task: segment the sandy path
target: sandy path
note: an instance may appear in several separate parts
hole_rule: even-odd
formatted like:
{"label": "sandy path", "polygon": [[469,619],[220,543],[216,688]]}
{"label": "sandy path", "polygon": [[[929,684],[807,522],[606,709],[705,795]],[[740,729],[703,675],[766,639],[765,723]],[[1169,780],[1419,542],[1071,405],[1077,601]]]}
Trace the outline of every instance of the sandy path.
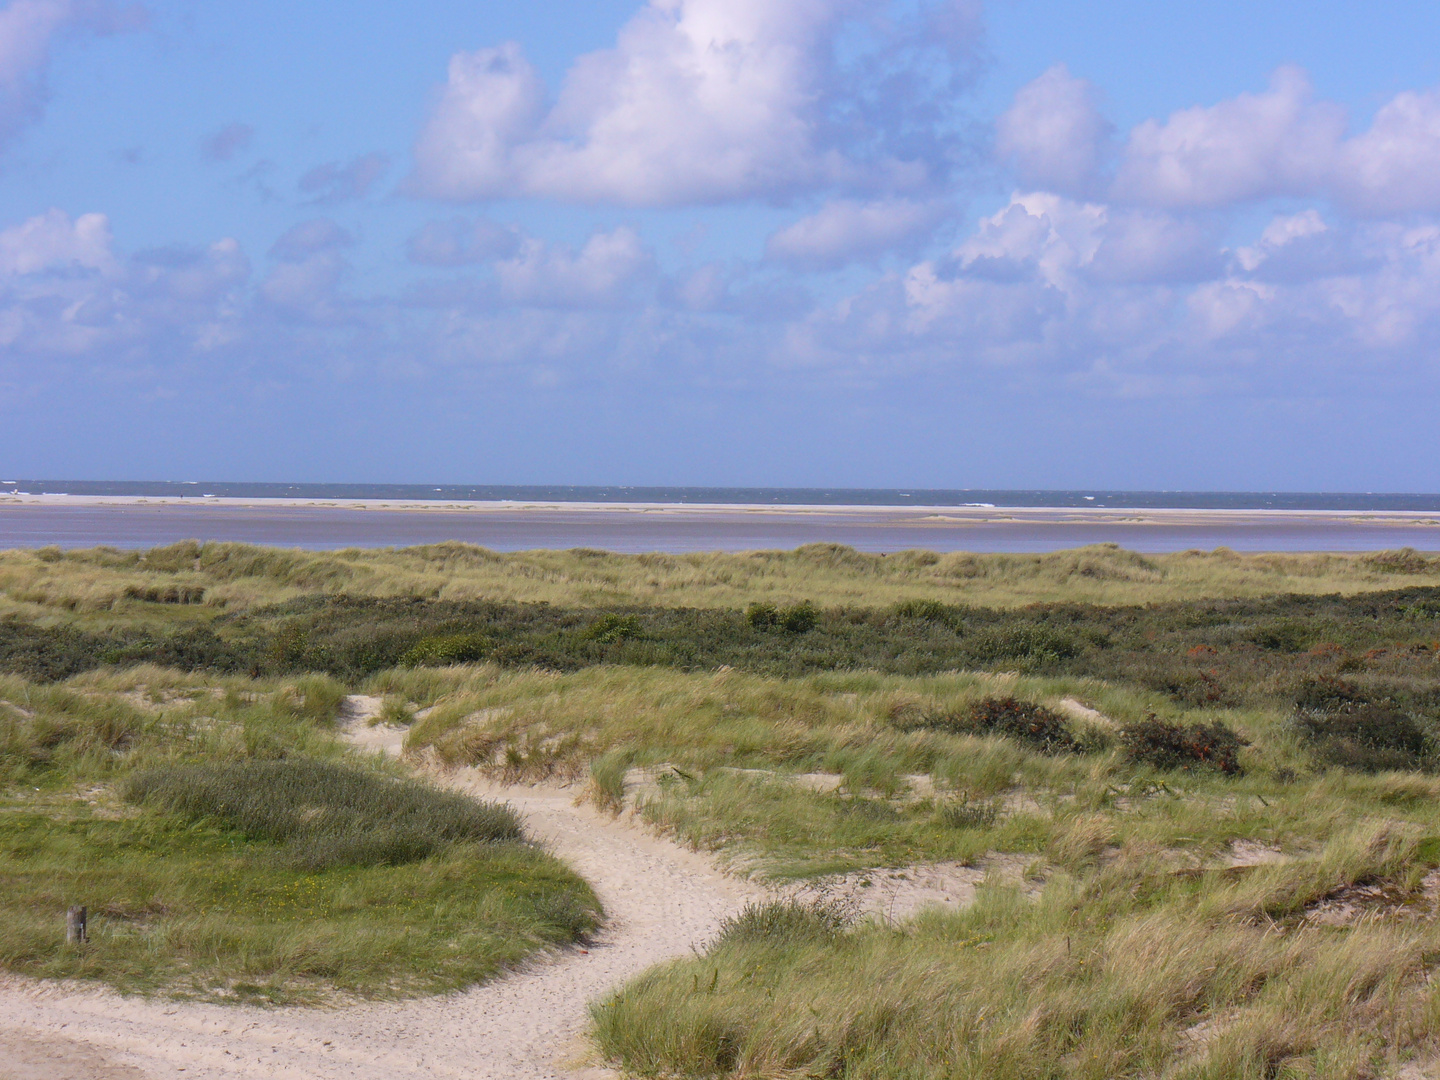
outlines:
{"label": "sandy path", "polygon": [[[450,997],[331,1010],[276,1009],[188,1004],[120,997],[108,991],[11,979],[0,982],[0,1080],[128,1080],[141,1077],[258,1078],[389,1080],[416,1077],[522,1080],[609,1075],[595,1068],[573,1069],[587,1050],[582,1038],[590,1002],[643,969],[704,943],[721,919],[753,895],[742,882],[718,874],[707,859],[572,802],[573,792],[546,788],[497,788],[467,770],[450,776],[450,785],[477,795],[505,798],[523,814],[530,831],[595,886],[611,923],[589,950],[566,950],[521,972]],[[355,743],[396,753],[401,733],[356,723],[350,728]],[[380,707],[378,699],[351,698],[351,710],[357,721]]]}

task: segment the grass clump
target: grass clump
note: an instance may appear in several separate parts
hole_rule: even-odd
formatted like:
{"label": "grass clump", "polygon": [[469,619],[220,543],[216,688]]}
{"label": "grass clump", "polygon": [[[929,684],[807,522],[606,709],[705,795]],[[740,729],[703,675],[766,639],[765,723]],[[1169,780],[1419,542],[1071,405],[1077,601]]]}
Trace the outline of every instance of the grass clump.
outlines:
{"label": "grass clump", "polygon": [[938,820],[947,828],[960,829],[988,829],[994,826],[999,816],[999,807],[993,803],[972,803],[968,801],[943,804],[937,811]]}
{"label": "grass clump", "polygon": [[1129,760],[1161,770],[1209,769],[1230,775],[1238,775],[1241,771],[1238,754],[1245,741],[1221,721],[1182,724],[1160,719],[1151,714],[1139,722],[1121,727],[1120,745]]}
{"label": "grass clump", "polygon": [[163,808],[193,821],[214,820],[252,839],[284,844],[286,856],[298,866],[314,871],[343,866],[400,865],[428,858],[454,843],[520,842],[524,836],[518,817],[508,805],[481,802],[413,781],[391,778],[371,771],[305,758],[275,761],[251,761],[225,765],[181,764],[142,771],[129,779],[123,792],[130,802]]}
{"label": "grass clump", "polygon": [[711,950],[757,944],[778,947],[800,943],[833,943],[855,922],[856,914],[853,906],[832,898],[822,898],[807,900],[792,898],[749,903],[739,913],[725,918],[710,946]]}
{"label": "grass clump", "polygon": [[867,922],[833,935],[778,934],[772,939],[718,941],[700,956],[645,973],[592,1009],[596,1038],[610,1063],[639,1075],[864,1077],[871,1080],[947,1077],[1005,1080],[1021,1077],[1064,1077],[1068,1080],[1137,1080],[1154,1077],[1237,1078],[1390,1076],[1440,1033],[1425,984],[1432,949],[1440,942],[1433,924],[1416,927],[1370,922],[1343,932],[1291,922],[1283,935],[1272,922],[1236,918],[1225,909],[1253,886],[1212,881],[1176,884],[1159,860],[1130,865],[1122,878],[1090,885],[1058,876],[1035,902],[1003,886],[985,885],[976,904],[961,912],[932,913],[899,928]]}

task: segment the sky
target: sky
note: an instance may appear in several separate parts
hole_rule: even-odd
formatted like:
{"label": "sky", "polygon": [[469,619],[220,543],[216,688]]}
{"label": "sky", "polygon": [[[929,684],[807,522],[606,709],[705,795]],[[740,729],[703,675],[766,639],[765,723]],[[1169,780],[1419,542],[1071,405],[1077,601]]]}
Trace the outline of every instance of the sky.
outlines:
{"label": "sky", "polygon": [[783,486],[1440,491],[1440,4],[1143,0],[530,0],[529,4],[146,0],[0,0],[0,473],[37,478]]}

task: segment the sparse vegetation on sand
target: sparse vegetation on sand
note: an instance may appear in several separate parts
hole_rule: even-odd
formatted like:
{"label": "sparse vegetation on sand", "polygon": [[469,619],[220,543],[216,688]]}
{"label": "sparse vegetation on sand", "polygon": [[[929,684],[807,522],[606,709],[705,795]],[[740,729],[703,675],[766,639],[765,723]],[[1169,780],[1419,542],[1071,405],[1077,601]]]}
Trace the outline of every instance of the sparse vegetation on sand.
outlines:
{"label": "sparse vegetation on sand", "polygon": [[[0,682],[0,766],[8,782],[0,822],[1,962],[12,970],[103,978],[128,988],[295,1000],[332,991],[385,996],[459,986],[544,943],[569,940],[594,925],[594,901],[581,882],[514,839],[503,811],[465,810],[380,764],[344,758],[328,727],[344,691],[374,695],[381,722],[404,726],[411,763],[477,767],[496,779],[565,781],[603,810],[639,820],[784,892],[735,916],[693,957],[652,970],[594,1005],[594,1036],[608,1061],[641,1076],[1226,1078],[1389,1077],[1440,1048],[1440,573],[1428,555],[1139,557],[1110,547],[1046,556],[868,556],[830,547],[734,556],[624,557],[584,551],[500,556],[455,544],[404,552],[311,554],[183,545],[150,553],[14,553],[0,557],[0,667],[27,674]],[[856,917],[855,890],[896,888],[917,863],[966,869],[976,901],[910,918]],[[56,916],[81,882],[99,882],[130,906],[91,900],[104,932],[84,953],[55,944]],[[243,932],[260,945],[222,976],[204,951]],[[329,891],[291,912],[276,899],[319,879]],[[158,940],[180,959],[169,968],[153,961]],[[265,791],[301,793],[270,805]]]}
{"label": "sparse vegetation on sand", "polygon": [[[155,992],[220,1000],[317,1001],[339,995],[370,998],[442,992],[482,980],[540,948],[575,940],[597,927],[599,907],[587,886],[557,861],[526,844],[511,811],[450,794],[346,756],[331,730],[340,687],[322,678],[263,683],[242,679],[210,681],[156,669],[138,669],[44,687],[12,678],[0,681],[0,968],[20,974],[101,980],[127,992]],[[62,915],[72,903],[89,907],[89,942],[66,945]]]}

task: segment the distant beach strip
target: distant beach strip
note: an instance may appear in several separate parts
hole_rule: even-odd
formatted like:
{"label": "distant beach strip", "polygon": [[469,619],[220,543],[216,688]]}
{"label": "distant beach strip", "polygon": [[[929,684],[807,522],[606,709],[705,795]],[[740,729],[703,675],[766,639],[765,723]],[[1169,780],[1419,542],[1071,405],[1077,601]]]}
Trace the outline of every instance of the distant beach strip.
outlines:
{"label": "distant beach strip", "polygon": [[1303,551],[1440,550],[1440,496],[1258,493],[1043,492],[802,489],[452,488],[416,485],[319,485],[4,481],[0,486],[0,548],[85,547],[147,548],[192,539],[320,550],[411,546],[457,540],[501,551],[592,548],[623,553],[782,550],[815,543],[841,544],[865,551],[1047,552],[1104,543],[1155,553],[1226,547],[1239,551]]}

